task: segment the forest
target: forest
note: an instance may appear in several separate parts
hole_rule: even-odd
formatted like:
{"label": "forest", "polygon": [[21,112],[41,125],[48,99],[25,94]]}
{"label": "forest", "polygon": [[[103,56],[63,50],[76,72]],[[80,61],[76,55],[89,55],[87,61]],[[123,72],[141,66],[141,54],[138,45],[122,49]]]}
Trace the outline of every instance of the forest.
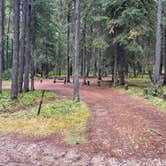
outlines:
{"label": "forest", "polygon": [[[78,11],[74,11],[74,1],[55,1],[34,0],[30,1],[21,1],[17,2],[7,1],[2,2],[1,6],[2,10],[1,19],[1,65],[0,80],[12,78],[12,93],[11,98],[17,98],[18,92],[34,90],[34,77],[39,76],[42,78],[47,78],[50,76],[66,76],[67,82],[70,82],[70,75],[81,75],[86,85],[86,79],[90,76],[95,76],[99,81],[104,76],[112,75],[112,79],[114,86],[121,85],[125,85],[125,77],[136,77],[148,74],[153,84],[158,84],[159,80],[159,75],[163,75],[163,85],[166,85],[166,78],[164,61],[166,54],[165,41],[166,33],[165,3],[163,3],[158,12],[158,25],[159,31],[156,38],[156,33],[157,19],[156,15],[157,11],[157,4],[154,0],[144,1],[139,0],[133,1],[120,1],[98,0],[94,2],[93,0],[83,1],[78,7]],[[81,12],[78,16],[78,30],[75,26],[75,13]],[[31,80],[31,89],[29,83],[29,77]],[[155,76],[152,75],[155,69]],[[157,37],[159,41],[155,41]],[[160,74],[157,73],[159,69]],[[157,55],[155,56],[155,50]],[[2,90],[2,82],[1,87]]]}
{"label": "forest", "polygon": [[[0,143],[0,152],[0,164],[5,165],[17,163],[27,165],[82,165],[92,165],[96,166],[105,165],[115,166],[128,164],[132,166],[139,165],[155,166],[166,165],[166,127],[165,123],[166,115],[166,0],[160,0],[38,0],[0,0]],[[21,149],[8,148],[20,145]],[[25,151],[28,147],[26,143],[29,143],[29,150]],[[3,156],[7,156],[6,160],[2,160]],[[39,151],[43,151],[41,155],[38,155]],[[48,150],[48,155],[43,154]],[[36,155],[36,160],[32,157]]]}

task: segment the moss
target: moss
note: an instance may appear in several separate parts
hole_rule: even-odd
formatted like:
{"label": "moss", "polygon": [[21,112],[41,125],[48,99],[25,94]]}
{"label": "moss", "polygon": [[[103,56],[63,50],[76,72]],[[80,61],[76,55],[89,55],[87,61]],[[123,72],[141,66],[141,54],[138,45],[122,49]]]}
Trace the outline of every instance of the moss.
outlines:
{"label": "moss", "polygon": [[77,103],[70,100],[60,100],[55,102],[43,105],[40,116],[37,116],[37,106],[36,108],[28,109],[24,111],[21,111],[9,114],[4,114],[0,115],[0,129],[1,133],[5,134],[14,132],[18,132],[20,133],[37,135],[43,136],[58,132],[63,132],[65,136],[65,140],[69,143],[77,143],[81,142],[86,139],[81,134],[86,128],[87,123],[90,115],[90,111],[84,103]]}
{"label": "moss", "polygon": [[[0,112],[10,111],[11,110],[23,107],[28,107],[38,103],[41,97],[41,91],[32,91],[25,93],[19,94],[18,99],[14,101],[11,101],[10,98],[10,90],[3,90],[3,92],[4,93],[0,94]],[[55,94],[51,92],[46,92],[44,98],[47,99],[51,99],[55,98]]]}

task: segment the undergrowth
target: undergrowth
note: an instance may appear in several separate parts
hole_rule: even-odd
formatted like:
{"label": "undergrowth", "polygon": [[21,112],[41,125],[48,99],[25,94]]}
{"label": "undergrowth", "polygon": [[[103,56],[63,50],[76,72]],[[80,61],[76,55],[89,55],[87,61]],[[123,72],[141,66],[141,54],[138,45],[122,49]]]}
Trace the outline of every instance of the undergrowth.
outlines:
{"label": "undergrowth", "polygon": [[[133,95],[141,97],[148,100],[150,102],[154,105],[155,105],[165,112],[166,112],[166,100],[165,102],[162,98],[162,96],[154,96],[151,94],[151,90],[152,86],[150,81],[149,78],[145,77],[143,78],[133,78],[127,79],[127,83],[129,86],[129,87],[128,91],[125,91],[124,88],[120,88],[121,91],[126,92]],[[148,88],[148,92],[149,92],[147,96],[144,96],[144,88],[146,87]],[[166,93],[166,87],[163,87],[163,93]]]}
{"label": "undergrowth", "polygon": [[[64,100],[58,100],[55,102],[44,104],[42,108],[41,113],[38,117],[37,114],[38,107],[34,107],[30,109],[25,110],[12,113],[8,113],[2,114],[0,116],[0,132],[3,134],[8,134],[14,132],[39,136],[44,136],[52,134],[57,132],[61,132],[63,133],[65,137],[65,141],[70,144],[80,143],[85,141],[86,140],[83,134],[87,126],[89,115],[90,117],[90,112],[86,105],[83,103],[74,102],[74,101],[66,99],[62,99]],[[24,94],[19,98],[19,102],[22,103],[26,104],[26,101],[30,103],[34,100],[37,100],[41,93],[38,94],[38,92],[34,94],[33,95],[30,91],[29,96],[28,94]],[[7,99],[8,93],[6,91],[6,96],[4,93],[4,98]],[[52,96],[52,95],[48,93],[47,98]],[[32,97],[33,99],[30,98]]]}
{"label": "undergrowth", "polygon": [[[14,109],[21,108],[30,107],[38,103],[41,97],[41,91],[32,91],[25,93],[19,94],[18,99],[13,101],[10,100],[10,90],[3,90],[3,92],[4,93],[0,94],[0,113],[2,112],[9,111]],[[51,92],[46,92],[44,98],[47,99],[53,99],[55,98],[55,94]]]}

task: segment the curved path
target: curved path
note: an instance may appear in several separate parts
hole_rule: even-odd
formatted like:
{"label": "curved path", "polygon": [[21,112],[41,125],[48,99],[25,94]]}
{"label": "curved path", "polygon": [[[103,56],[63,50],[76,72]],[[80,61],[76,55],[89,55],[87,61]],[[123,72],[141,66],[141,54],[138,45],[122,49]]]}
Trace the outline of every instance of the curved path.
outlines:
{"label": "curved path", "polygon": [[[60,165],[90,165],[128,165],[150,165],[159,166],[161,165],[166,166],[166,115],[143,99],[124,94],[112,89],[100,87],[100,88],[93,86],[88,87],[86,86],[81,86],[80,94],[83,101],[85,101],[92,111],[92,117],[86,133],[87,138],[87,142],[83,144],[70,147],[59,145],[55,145],[54,137],[50,139],[48,138],[41,141],[21,141],[23,152],[26,147],[26,143],[28,142],[30,147],[32,146],[39,148],[38,156],[38,160],[34,160],[40,165],[43,165],[44,161],[51,160],[56,166],[56,161]],[[34,86],[38,89],[45,89],[53,91],[61,95],[68,97],[72,97],[72,85],[64,85],[61,83],[53,84],[53,80],[44,80],[42,84],[37,80]],[[1,139],[6,140],[13,145],[20,144],[20,140],[18,139],[13,140],[13,137],[1,137]],[[46,148],[56,151],[54,152],[50,152],[52,155],[42,156]],[[59,154],[58,150],[62,151],[62,155],[60,157],[52,156],[55,154]],[[6,145],[0,145],[0,151],[2,152]],[[14,154],[20,153],[19,152],[16,147]],[[55,146],[55,148],[48,147],[49,146]],[[2,157],[0,153],[0,162]],[[27,160],[31,164],[31,160]],[[29,151],[25,156],[31,152]]]}

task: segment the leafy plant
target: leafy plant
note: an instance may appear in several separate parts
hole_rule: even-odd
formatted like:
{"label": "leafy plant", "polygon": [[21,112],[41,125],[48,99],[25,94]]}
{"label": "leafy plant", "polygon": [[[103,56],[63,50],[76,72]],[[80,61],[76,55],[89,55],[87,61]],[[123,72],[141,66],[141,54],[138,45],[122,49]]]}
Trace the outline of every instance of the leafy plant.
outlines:
{"label": "leafy plant", "polygon": [[149,94],[155,97],[160,97],[163,93],[164,92],[162,86],[160,85],[156,87],[157,86],[152,85],[150,89],[149,90]]}

